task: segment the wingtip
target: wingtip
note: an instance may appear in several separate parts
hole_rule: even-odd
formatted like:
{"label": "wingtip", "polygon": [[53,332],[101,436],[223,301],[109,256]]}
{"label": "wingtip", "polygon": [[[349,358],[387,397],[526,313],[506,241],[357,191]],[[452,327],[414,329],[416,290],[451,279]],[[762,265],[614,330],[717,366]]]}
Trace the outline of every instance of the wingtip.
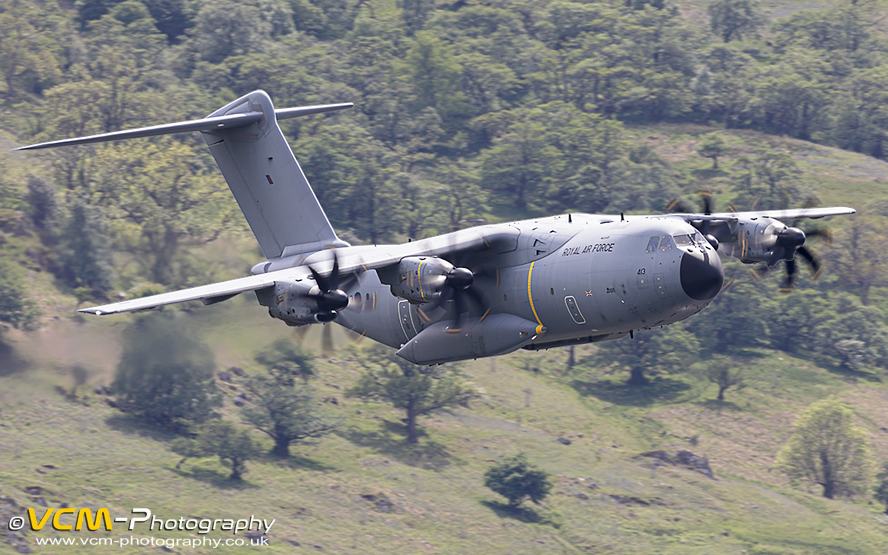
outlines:
{"label": "wingtip", "polygon": [[82,308],[84,309],[79,309],[78,308],[77,313],[86,314],[91,314],[95,315],[100,316],[104,314],[102,311],[94,308]]}

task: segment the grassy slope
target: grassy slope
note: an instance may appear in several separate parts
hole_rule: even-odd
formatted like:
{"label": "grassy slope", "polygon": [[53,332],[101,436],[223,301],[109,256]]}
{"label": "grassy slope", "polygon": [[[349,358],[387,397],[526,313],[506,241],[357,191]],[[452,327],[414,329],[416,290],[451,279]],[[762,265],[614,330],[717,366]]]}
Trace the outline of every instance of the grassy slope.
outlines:
{"label": "grassy slope", "polygon": [[[322,395],[339,401],[328,406],[343,419],[339,434],[312,444],[295,446],[290,462],[266,458],[251,463],[244,485],[231,484],[216,460],[189,461],[176,471],[177,457],[166,449],[171,437],[136,424],[89,395],[89,407],[67,401],[51,392],[50,384],[70,385],[70,379],[60,367],[83,360],[93,368],[90,385],[108,382],[117,354],[115,339],[126,317],[74,323],[64,321],[38,334],[17,337],[20,352],[31,361],[31,370],[0,379],[0,494],[13,497],[22,506],[34,506],[22,488],[40,485],[51,506],[108,506],[116,516],[140,505],[168,518],[191,515],[215,518],[261,517],[278,519],[271,533],[272,552],[292,551],[290,540],[336,553],[879,553],[888,550],[884,532],[887,522],[875,506],[826,500],[792,488],[769,468],[796,412],[814,400],[834,392],[854,404],[881,460],[888,458],[887,418],[882,409],[885,389],[879,381],[855,380],[779,353],[763,352],[750,359],[748,387],[739,392],[728,391],[728,403],[713,403],[714,389],[690,373],[658,380],[642,394],[622,387],[616,378],[585,369],[563,377],[564,351],[519,355],[468,364],[469,376],[486,395],[469,410],[444,411],[425,421],[427,434],[417,447],[403,444],[396,413],[384,405],[362,403],[342,397],[342,390],[358,376],[347,364],[323,360],[317,385]],[[215,348],[220,366],[236,364],[249,368],[252,349],[290,332],[242,299],[185,315]],[[558,478],[552,497],[535,515],[509,515],[497,503],[497,496],[482,486],[481,476],[491,462],[520,451]],[[634,459],[640,451],[689,449],[710,459],[717,481],[690,470],[668,467],[652,469],[648,459]],[[395,504],[392,512],[381,512],[362,496],[383,494]],[[619,504],[611,494],[637,498],[650,504]],[[59,467],[41,475],[34,470],[46,463]],[[56,553],[96,552],[67,546]],[[555,441],[559,436],[574,440],[568,447]],[[320,334],[313,331],[305,341],[314,345]]]}

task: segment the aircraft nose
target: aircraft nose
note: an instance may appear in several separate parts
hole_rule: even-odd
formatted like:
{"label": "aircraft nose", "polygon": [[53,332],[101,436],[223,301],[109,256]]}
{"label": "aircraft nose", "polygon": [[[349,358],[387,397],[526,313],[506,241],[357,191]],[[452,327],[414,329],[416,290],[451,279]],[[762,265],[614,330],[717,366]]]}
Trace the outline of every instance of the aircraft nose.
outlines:
{"label": "aircraft nose", "polygon": [[713,299],[721,289],[724,279],[724,273],[721,261],[717,254],[703,251],[702,256],[698,257],[691,253],[684,253],[681,260],[680,269],[680,282],[683,290],[690,298],[701,301]]}

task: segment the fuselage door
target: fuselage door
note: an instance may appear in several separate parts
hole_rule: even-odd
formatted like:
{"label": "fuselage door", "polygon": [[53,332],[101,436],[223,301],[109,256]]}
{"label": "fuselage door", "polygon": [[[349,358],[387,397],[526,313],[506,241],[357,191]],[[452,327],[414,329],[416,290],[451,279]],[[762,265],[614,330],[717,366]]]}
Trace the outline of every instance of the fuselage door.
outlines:
{"label": "fuselage door", "polygon": [[400,300],[398,304],[399,318],[402,330],[404,333],[408,340],[413,338],[417,333],[411,317],[410,305],[407,300]]}
{"label": "fuselage door", "polygon": [[573,320],[576,324],[581,325],[586,323],[586,321],[579,309],[575,296],[566,296],[564,299],[565,304],[570,315]]}

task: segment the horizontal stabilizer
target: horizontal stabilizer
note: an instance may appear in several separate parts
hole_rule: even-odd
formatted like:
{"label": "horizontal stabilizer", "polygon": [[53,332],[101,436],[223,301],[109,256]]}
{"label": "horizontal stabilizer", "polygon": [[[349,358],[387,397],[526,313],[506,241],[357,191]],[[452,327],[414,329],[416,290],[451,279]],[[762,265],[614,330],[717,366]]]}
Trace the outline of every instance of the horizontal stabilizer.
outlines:
{"label": "horizontal stabilizer", "polygon": [[[152,136],[197,131],[214,131],[242,127],[260,121],[263,116],[263,112],[248,112],[221,116],[119,131],[88,136],[51,141],[20,147],[13,150],[33,150],[64,146],[86,144]],[[353,107],[352,103],[320,105],[275,110],[275,115],[278,120],[339,110]]]}
{"label": "horizontal stabilizer", "polygon": [[346,103],[291,108],[275,109],[276,120],[279,120],[302,116],[351,108],[354,106],[352,102]]}
{"label": "horizontal stabilizer", "polygon": [[246,113],[167,124],[100,134],[83,137],[58,140],[20,147],[13,150],[34,150],[62,146],[85,144],[135,138],[194,131],[202,131],[240,127],[259,121],[263,115],[260,111],[251,113]]}
{"label": "horizontal stabilizer", "polygon": [[113,314],[151,309],[171,304],[189,301],[202,300],[206,304],[212,304],[244,292],[257,290],[274,285],[276,279],[283,279],[280,273],[271,273],[245,277],[183,290],[135,299],[104,305],[80,309],[78,312],[99,315]]}

